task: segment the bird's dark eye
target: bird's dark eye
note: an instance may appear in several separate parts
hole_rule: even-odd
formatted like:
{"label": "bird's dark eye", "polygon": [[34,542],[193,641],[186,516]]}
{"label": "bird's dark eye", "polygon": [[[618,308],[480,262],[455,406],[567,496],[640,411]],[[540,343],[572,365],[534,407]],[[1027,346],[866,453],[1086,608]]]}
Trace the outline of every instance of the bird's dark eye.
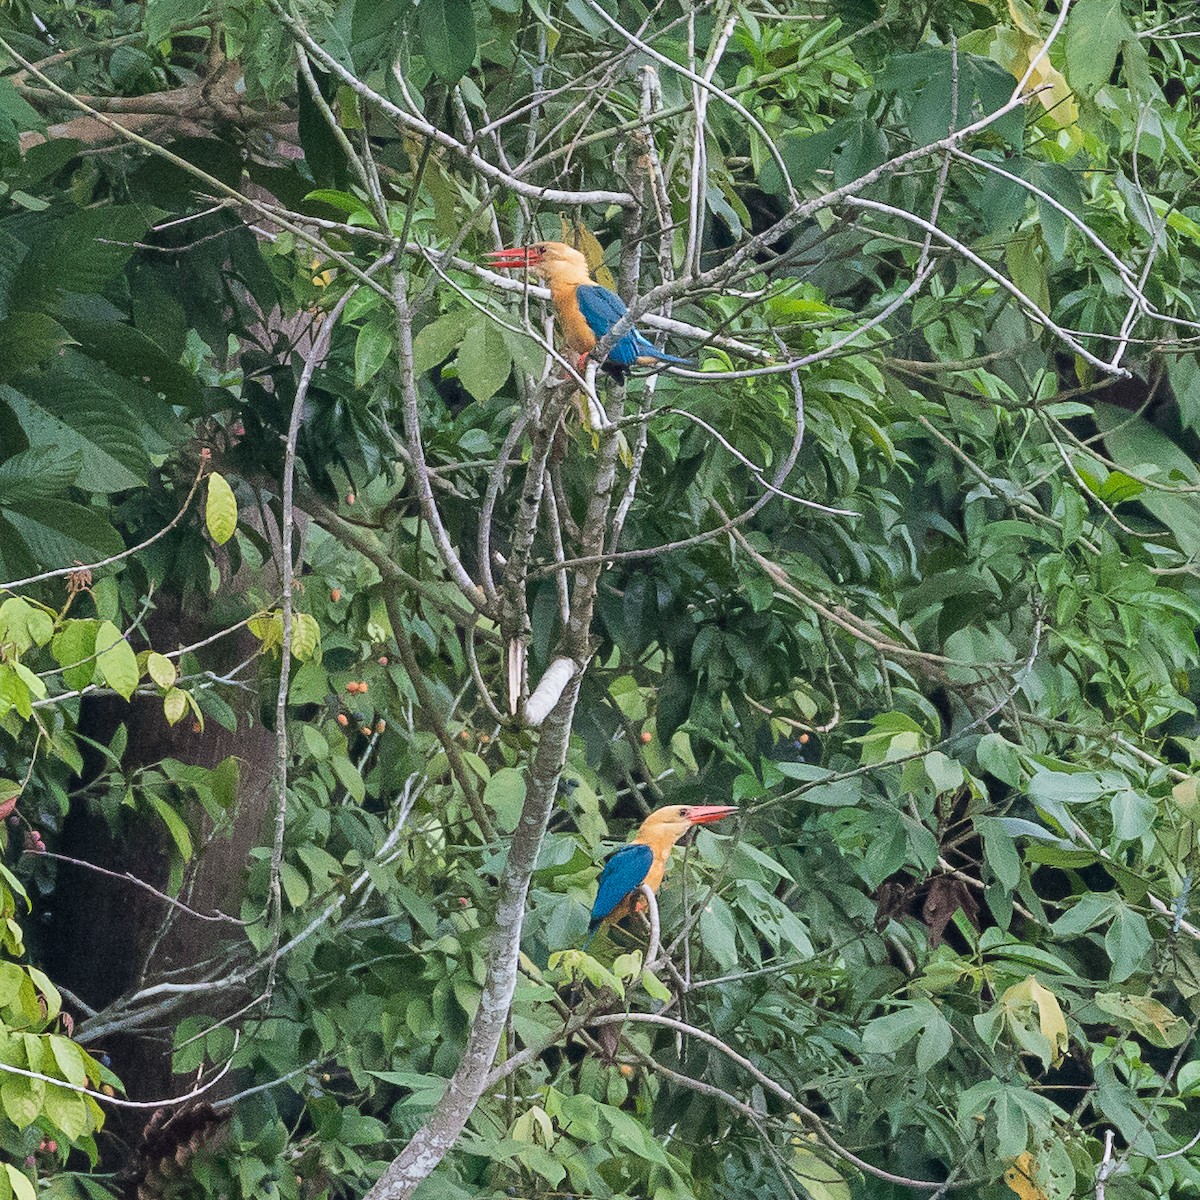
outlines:
{"label": "bird's dark eye", "polygon": [[688,814],[688,809],[685,807],[680,807],[678,815],[681,819],[685,819]]}

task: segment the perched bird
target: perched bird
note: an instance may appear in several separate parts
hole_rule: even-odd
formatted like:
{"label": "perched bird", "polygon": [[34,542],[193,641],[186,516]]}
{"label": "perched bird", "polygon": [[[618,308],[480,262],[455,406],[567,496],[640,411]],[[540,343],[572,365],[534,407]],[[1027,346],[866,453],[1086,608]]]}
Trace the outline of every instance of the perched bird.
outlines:
{"label": "perched bird", "polygon": [[589,941],[603,921],[620,919],[638,907],[639,889],[644,884],[657,892],[673,847],[680,837],[695,825],[708,824],[719,820],[737,811],[733,806],[691,806],[669,805],[655,810],[645,819],[631,843],[618,849],[608,858],[598,880],[598,888],[589,926]]}
{"label": "perched bird", "polygon": [[[617,294],[591,280],[585,255],[562,242],[548,241],[490,253],[485,256],[494,269],[533,269],[549,286],[553,305],[567,346],[579,355],[577,370],[582,372],[587,356],[628,310]],[[625,375],[632,366],[660,363],[691,364],[696,360],[671,355],[659,350],[635,328],[630,328],[610,349],[603,367],[612,374]]]}

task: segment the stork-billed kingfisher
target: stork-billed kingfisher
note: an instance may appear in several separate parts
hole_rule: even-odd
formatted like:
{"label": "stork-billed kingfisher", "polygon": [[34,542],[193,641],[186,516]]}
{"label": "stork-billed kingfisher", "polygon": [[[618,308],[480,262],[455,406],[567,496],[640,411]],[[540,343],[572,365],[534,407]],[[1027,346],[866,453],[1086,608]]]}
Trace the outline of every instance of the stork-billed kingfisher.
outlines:
{"label": "stork-billed kingfisher", "polygon": [[[577,370],[582,371],[586,359],[600,339],[604,337],[627,312],[626,305],[616,294],[591,279],[586,258],[581,252],[562,242],[548,241],[489,253],[485,256],[494,269],[532,269],[547,283],[566,345],[579,355]],[[656,363],[692,364],[696,360],[672,355],[659,350],[635,328],[631,328],[610,348],[604,367],[611,372],[622,376],[634,365],[652,365]]]}
{"label": "stork-billed kingfisher", "polygon": [[668,805],[655,810],[643,822],[631,843],[615,851],[607,860],[599,877],[597,895],[592,909],[589,927],[589,940],[603,921],[620,919],[638,907],[638,890],[644,883],[656,892],[662,880],[674,844],[693,826],[715,822],[737,811],[733,806],[692,806]]}

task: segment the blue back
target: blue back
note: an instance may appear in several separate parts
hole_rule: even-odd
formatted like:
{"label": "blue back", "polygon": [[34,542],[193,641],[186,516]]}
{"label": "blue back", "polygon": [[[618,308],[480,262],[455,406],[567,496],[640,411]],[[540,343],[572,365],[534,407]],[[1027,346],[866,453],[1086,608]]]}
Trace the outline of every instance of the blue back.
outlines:
{"label": "blue back", "polygon": [[[627,311],[626,305],[615,293],[600,285],[581,285],[577,290],[577,299],[582,315],[597,338],[604,337]],[[608,355],[608,360],[623,366],[630,366],[636,361],[638,354],[634,331],[630,330],[615,343]]]}
{"label": "blue back", "polygon": [[[589,327],[598,339],[604,337],[628,310],[619,296],[600,284],[579,285],[576,294],[579,308]],[[665,362],[688,363],[692,360],[667,354],[659,350],[634,327],[626,332],[613,346],[606,361],[622,367],[631,367],[641,358],[651,358]]]}
{"label": "blue back", "polygon": [[633,843],[620,848],[608,858],[599,878],[596,898],[592,908],[589,932],[594,931],[605,918],[632,892],[646,879],[653,861],[653,852],[648,845]]}

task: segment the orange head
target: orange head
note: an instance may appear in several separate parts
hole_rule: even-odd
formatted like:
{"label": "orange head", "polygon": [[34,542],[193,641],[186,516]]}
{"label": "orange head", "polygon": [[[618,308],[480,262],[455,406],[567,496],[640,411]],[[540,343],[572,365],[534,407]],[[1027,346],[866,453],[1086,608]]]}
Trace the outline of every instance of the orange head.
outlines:
{"label": "orange head", "polygon": [[660,843],[673,844],[690,829],[696,825],[713,823],[736,812],[736,807],[711,805],[699,806],[668,805],[655,810],[643,822],[634,841],[654,845]]}
{"label": "orange head", "polygon": [[488,253],[484,257],[489,266],[498,269],[532,269],[542,278],[548,281],[558,280],[570,284],[582,285],[592,282],[585,255],[563,242],[547,241]]}

